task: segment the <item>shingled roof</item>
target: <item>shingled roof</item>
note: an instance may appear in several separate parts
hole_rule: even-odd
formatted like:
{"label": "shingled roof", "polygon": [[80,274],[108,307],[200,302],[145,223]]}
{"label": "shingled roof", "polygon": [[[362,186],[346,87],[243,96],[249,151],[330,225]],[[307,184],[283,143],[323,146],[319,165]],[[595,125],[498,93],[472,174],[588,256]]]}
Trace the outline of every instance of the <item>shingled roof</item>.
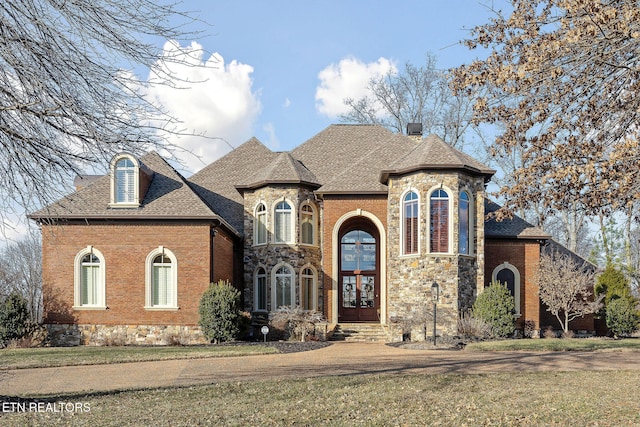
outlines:
{"label": "shingled roof", "polygon": [[[498,221],[492,216],[485,221],[485,236],[491,238],[508,238],[531,239],[543,239],[541,240],[551,239],[551,235],[547,234],[539,227],[533,225],[516,215],[511,218]],[[485,199],[485,214],[490,214],[495,212],[502,207],[494,202]]]}
{"label": "shingled roof", "polygon": [[140,162],[153,172],[153,177],[146,194],[140,206],[136,208],[119,208],[109,206],[111,186],[110,176],[106,175],[96,179],[86,186],[54,203],[28,216],[35,220],[52,219],[156,219],[176,218],[185,219],[221,219],[192,189],[184,178],[160,156],[153,151],[141,157]]}
{"label": "shingled roof", "polygon": [[387,193],[387,187],[378,180],[380,170],[390,164],[413,147],[416,143],[402,135],[396,134],[383,127],[375,125],[349,125],[344,124],[330,126],[296,148],[291,153],[293,157],[303,162],[306,167],[313,172],[322,185],[317,193],[347,193],[351,194],[374,193]]}
{"label": "shingled roof", "polygon": [[478,175],[484,175],[487,182],[496,172],[470,156],[450,146],[439,137],[432,134],[419,143],[414,145],[411,150],[405,151],[400,158],[393,163],[387,168],[383,169],[380,174],[380,182],[386,183],[390,175],[399,175],[409,173],[420,170],[458,170],[465,170],[466,172]]}
{"label": "shingled roof", "polygon": [[293,158],[289,152],[280,152],[277,156],[270,164],[262,169],[257,171],[254,175],[247,179],[246,183],[236,185],[237,190],[255,189],[272,184],[287,184],[306,185],[316,189],[321,186],[314,174],[299,161]]}
{"label": "shingled roof", "polygon": [[243,196],[238,191],[235,186],[246,181],[247,178],[271,164],[278,155],[270,150],[256,138],[252,138],[226,155],[207,166],[195,174],[189,179],[194,189],[207,203],[213,209],[227,220],[238,232],[243,233],[244,227],[244,217]]}

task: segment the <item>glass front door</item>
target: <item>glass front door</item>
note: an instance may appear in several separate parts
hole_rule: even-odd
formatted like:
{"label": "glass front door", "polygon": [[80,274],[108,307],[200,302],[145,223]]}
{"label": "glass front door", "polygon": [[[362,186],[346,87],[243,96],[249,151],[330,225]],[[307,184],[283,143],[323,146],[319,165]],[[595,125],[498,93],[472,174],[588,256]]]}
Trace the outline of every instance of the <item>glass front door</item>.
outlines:
{"label": "glass front door", "polygon": [[379,251],[377,238],[370,230],[357,228],[349,230],[343,234],[340,243],[340,275],[339,306],[339,322],[378,321],[378,317],[380,300],[379,295],[380,291],[379,280]]}

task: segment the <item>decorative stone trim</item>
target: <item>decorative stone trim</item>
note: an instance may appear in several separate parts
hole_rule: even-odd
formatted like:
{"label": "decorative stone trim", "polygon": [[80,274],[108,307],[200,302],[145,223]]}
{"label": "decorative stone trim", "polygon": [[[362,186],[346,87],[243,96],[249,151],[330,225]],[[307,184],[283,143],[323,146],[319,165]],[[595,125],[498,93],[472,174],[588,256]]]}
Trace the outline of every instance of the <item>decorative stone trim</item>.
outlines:
{"label": "decorative stone trim", "polygon": [[73,346],[82,345],[97,346],[120,345],[182,345],[205,344],[209,342],[203,334],[199,326],[157,325],[86,325],[64,324],[47,324],[46,327],[52,346]]}

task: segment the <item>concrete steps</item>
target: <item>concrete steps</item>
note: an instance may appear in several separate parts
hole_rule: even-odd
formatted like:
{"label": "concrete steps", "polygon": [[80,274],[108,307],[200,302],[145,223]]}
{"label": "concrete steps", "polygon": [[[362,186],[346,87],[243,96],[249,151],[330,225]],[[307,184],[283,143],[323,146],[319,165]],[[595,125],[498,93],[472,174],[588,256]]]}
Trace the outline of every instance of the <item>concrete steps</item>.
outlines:
{"label": "concrete steps", "polygon": [[329,339],[331,341],[364,342],[388,342],[388,335],[386,327],[384,325],[371,323],[341,323],[336,325]]}

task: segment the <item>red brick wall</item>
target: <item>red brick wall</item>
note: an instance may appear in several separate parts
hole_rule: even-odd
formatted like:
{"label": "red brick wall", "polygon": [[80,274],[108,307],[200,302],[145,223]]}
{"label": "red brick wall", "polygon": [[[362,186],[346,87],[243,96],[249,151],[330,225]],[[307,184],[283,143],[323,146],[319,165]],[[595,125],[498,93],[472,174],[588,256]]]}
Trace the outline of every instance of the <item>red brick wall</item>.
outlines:
{"label": "red brick wall", "polygon": [[[107,223],[83,224],[66,224],[62,226],[43,226],[43,273],[45,304],[47,312],[46,322],[54,323],[133,324],[196,325],[198,321],[198,306],[201,295],[210,282],[210,224],[202,222],[161,223],[148,221],[128,224]],[[173,252],[178,262],[178,311],[148,311],[143,308],[145,304],[145,261],[148,254],[159,246],[163,246]],[[77,253],[90,244],[104,255],[106,266],[106,300],[107,310],[73,310],[74,296],[74,260]],[[233,245],[224,234],[219,234],[216,240],[216,278],[233,278],[233,258],[227,262],[225,258],[233,253]]]}
{"label": "red brick wall", "polygon": [[525,320],[531,320],[535,322],[538,329],[540,326],[540,307],[538,291],[534,279],[534,275],[537,269],[539,263],[540,245],[538,241],[522,240],[499,240],[487,238],[485,242],[485,287],[491,283],[493,270],[502,263],[508,262],[518,269],[520,276],[520,309],[521,315],[516,322],[519,328],[523,328]]}
{"label": "red brick wall", "polygon": [[332,234],[337,221],[346,213],[359,209],[369,212],[376,216],[385,226],[387,222],[387,200],[386,195],[374,196],[339,196],[325,195],[323,205],[323,222],[322,226],[323,234],[322,238],[323,250],[323,269],[325,275],[323,279],[324,295],[323,294],[324,308],[324,314],[331,321],[332,309],[332,279],[330,276],[332,272],[333,253],[332,248]]}

